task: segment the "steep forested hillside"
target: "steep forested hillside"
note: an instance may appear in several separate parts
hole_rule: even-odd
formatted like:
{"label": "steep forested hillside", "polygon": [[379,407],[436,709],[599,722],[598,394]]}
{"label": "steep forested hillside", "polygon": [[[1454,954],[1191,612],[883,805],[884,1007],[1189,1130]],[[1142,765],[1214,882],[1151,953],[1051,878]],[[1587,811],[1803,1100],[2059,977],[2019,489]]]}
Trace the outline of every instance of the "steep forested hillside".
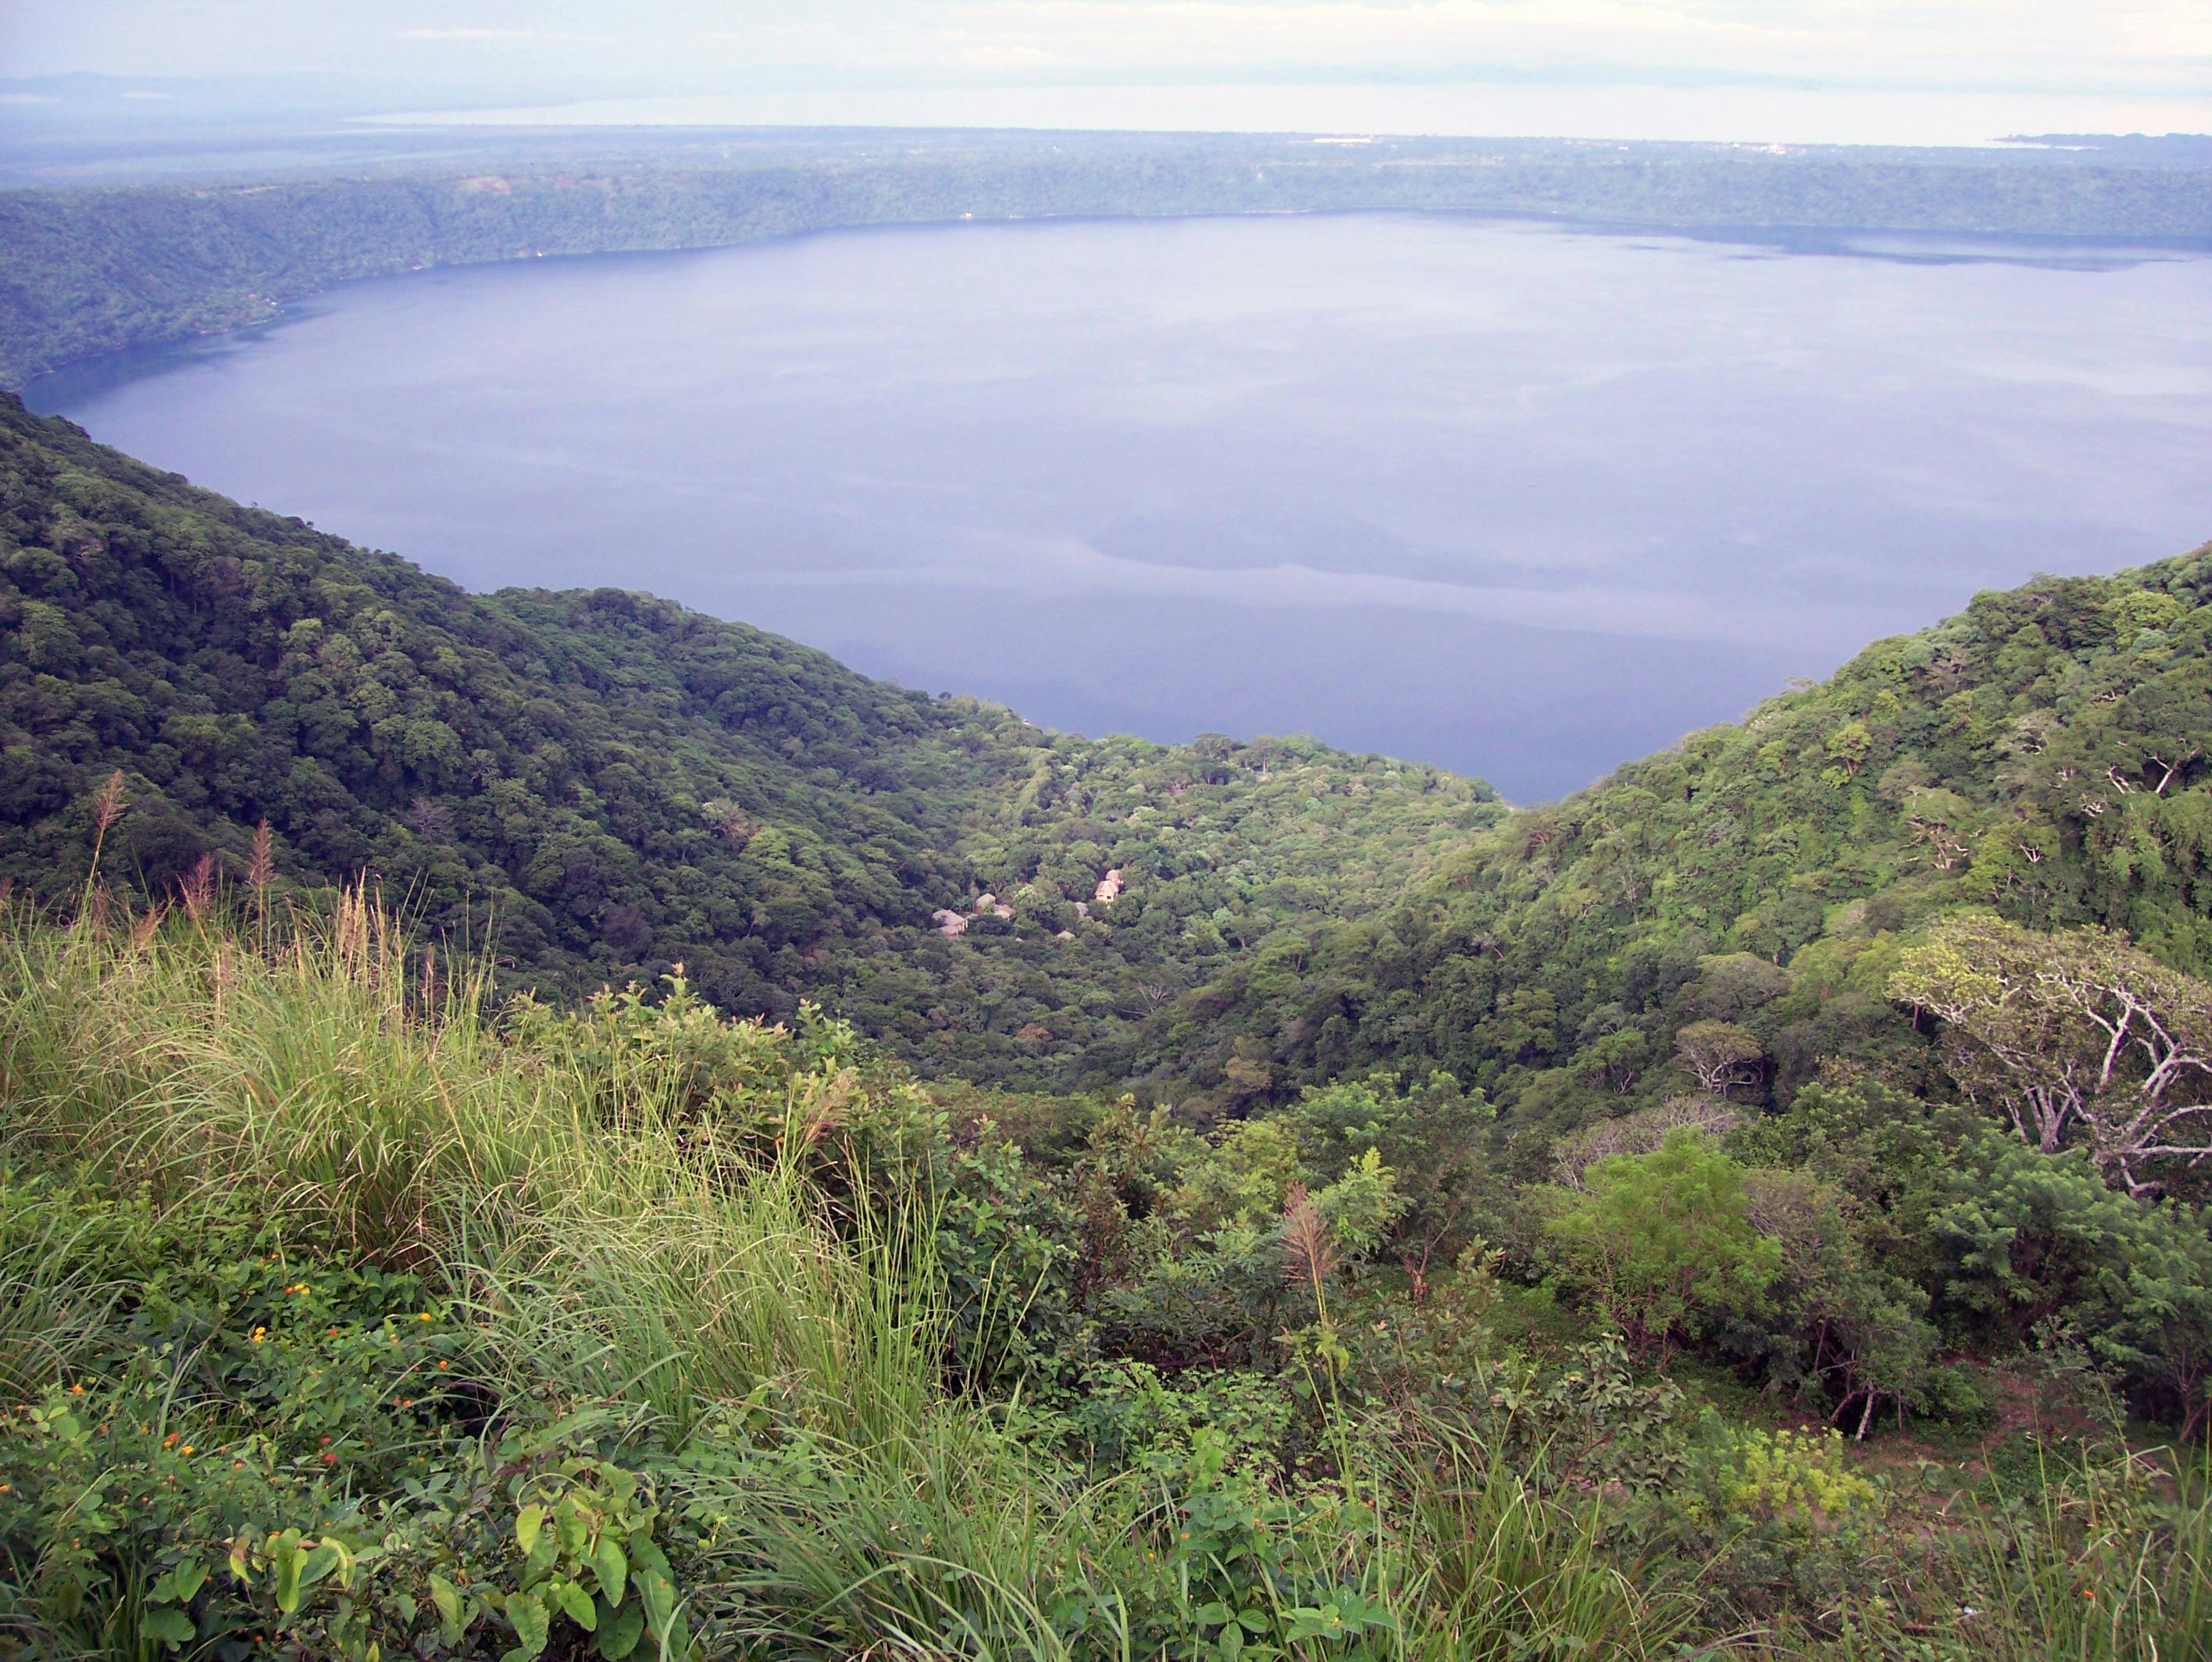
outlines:
{"label": "steep forested hillside", "polygon": [[[803,991],[848,1002],[908,1054],[983,1077],[1050,1076],[1291,921],[1358,913],[1392,896],[1448,840],[1500,812],[1486,788],[1431,770],[1291,740],[1172,747],[1045,735],[998,707],[876,684],[790,642],[620,591],[472,596],[408,564],[214,496],[140,465],[0,400],[0,874],[50,895],[84,872],[94,788],[120,768],[131,801],[114,866],[163,895],[207,852],[242,875],[258,822],[270,822],[277,874],[310,888],[367,871],[436,930],[491,918],[517,976],[565,988],[655,974],[675,960],[725,1009],[787,1014]],[[960,939],[942,935],[939,909],[969,918]],[[1121,893],[1097,901],[1109,871]]]}
{"label": "steep forested hillside", "polygon": [[[2030,583],[1550,806],[1510,813],[1478,783],[1294,738],[1164,745],[1044,734],[995,707],[872,683],[796,645],[623,591],[481,595],[145,468],[0,394],[0,1640],[40,1655],[441,1656],[852,1656],[896,1634],[930,1655],[1424,1658],[2211,1659],[2212,1376],[2212,548],[2136,573]],[[500,963],[453,949],[495,918]]]}
{"label": "steep forested hillside", "polygon": [[119,767],[134,797],[125,859],[157,892],[211,849],[238,873],[264,816],[286,880],[313,885],[369,870],[441,929],[490,913],[517,974],[565,987],[650,974],[678,959],[724,1008],[781,1014],[811,992],[933,1071],[1035,1085],[1146,1078],[1167,1094],[1238,1110],[1373,1064],[1444,1065],[1513,1112],[1562,1130],[1681,1081],[1668,1058],[1688,1022],[1723,1018],[1752,1032],[1777,1100],[1838,1057],[1917,1086],[1927,1050],[1885,987],[1905,931],[1945,908],[1978,903],[2040,929],[2093,921],[2125,930],[2179,967],[2212,963],[2204,864],[2212,822],[2212,556],[1989,595],[1935,630],[1872,646],[1826,683],[1788,694],[1557,805],[1507,817],[1486,788],[1429,769],[1282,739],[1173,747],[1043,734],[994,707],[890,688],[788,642],[627,592],[468,594],[407,564],[197,491],[9,402],[0,416],[7,464],[0,650],[0,871],[49,892],[83,869],[91,791]]}
{"label": "steep forested hillside", "polygon": [[1908,1087],[1922,1083],[1926,1046],[1887,990],[1905,933],[1945,908],[1978,905],[2042,931],[2091,922],[2128,931],[2168,964],[2202,974],[2212,946],[2212,549],[2115,578],[2047,579],[1978,597],[1966,613],[1921,634],[1875,644],[1826,682],[1770,700],[1741,723],[1704,731],[1560,804],[1516,816],[1460,852],[1401,904],[1362,923],[1278,938],[1182,1009],[1164,1043],[1225,1102],[1250,1102],[1375,1061],[1441,1063],[1528,1114],[1576,1122],[1684,1079],[1669,1058],[1680,1028],[1705,1018],[1744,1026],[1758,1040],[1759,1079],[1784,1099],[1825,1060],[1844,1059]]}

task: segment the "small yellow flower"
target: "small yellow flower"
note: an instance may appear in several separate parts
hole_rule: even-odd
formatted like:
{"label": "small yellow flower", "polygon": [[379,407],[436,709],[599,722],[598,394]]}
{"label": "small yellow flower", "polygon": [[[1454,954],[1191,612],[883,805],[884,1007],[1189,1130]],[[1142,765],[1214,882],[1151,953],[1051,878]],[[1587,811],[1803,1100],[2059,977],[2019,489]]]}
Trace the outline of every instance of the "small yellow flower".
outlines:
{"label": "small yellow flower", "polygon": [[419,1313],[418,1320],[424,1322],[428,1322],[434,1319],[432,1313],[428,1312]]}
{"label": "small yellow flower", "polygon": [[187,1444],[182,1446],[179,1451],[181,1455],[189,1456],[194,1453],[194,1446]]}
{"label": "small yellow flower", "polygon": [[72,1385],[70,1388],[71,1394],[81,1395],[84,1394],[85,1388],[81,1381]]}

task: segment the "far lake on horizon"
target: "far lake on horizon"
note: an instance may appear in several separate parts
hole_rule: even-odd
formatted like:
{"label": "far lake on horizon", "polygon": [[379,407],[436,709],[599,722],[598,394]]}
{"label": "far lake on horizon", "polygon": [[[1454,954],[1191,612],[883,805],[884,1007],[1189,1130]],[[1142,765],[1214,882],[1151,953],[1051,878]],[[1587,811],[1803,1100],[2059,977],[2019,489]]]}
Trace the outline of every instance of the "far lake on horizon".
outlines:
{"label": "far lake on horizon", "polygon": [[970,225],[842,232],[726,251],[520,262],[355,283],[246,334],[95,361],[33,385],[28,399],[138,458],[483,589],[509,585],[641,588],[789,635],[908,686],[994,697],[1046,726],[1167,738],[1298,731],[1487,776],[1516,801],[1550,798],[1844,659],[1872,639],[1934,623],[1982,588],[2149,562],[2212,538],[2212,258],[2201,252],[1966,246],[1870,237],[1844,253],[1451,217],[1366,215]]}

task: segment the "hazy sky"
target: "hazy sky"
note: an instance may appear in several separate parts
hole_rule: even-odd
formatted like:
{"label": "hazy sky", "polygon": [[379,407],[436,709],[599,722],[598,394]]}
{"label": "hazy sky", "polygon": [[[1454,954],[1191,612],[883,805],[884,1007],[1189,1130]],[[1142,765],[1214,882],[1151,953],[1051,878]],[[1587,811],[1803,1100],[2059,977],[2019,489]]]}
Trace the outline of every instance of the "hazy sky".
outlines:
{"label": "hazy sky", "polygon": [[86,70],[137,75],[321,70],[511,84],[538,76],[605,82],[627,91],[1121,82],[1537,78],[1704,84],[1777,82],[1875,88],[2191,95],[2212,93],[2212,3],[2201,0],[628,0],[619,4],[568,0],[8,0],[0,15],[0,76]]}

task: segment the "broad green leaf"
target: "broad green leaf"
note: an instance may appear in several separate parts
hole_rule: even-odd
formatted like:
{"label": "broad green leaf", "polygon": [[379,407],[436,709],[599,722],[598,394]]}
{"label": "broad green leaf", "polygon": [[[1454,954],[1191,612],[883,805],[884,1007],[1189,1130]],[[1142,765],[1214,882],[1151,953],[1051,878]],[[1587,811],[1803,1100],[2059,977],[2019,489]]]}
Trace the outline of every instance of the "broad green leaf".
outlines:
{"label": "broad green leaf", "polygon": [[588,1632],[595,1630],[597,1624],[596,1607],[591,1596],[574,1581],[562,1581],[555,1585],[554,1592],[562,1606],[576,1623]]}
{"label": "broad green leaf", "polygon": [[623,1601],[628,1574],[628,1563],[620,1544],[611,1533],[603,1537],[590,1560],[601,1591],[611,1605],[619,1607]]}
{"label": "broad green leaf", "polygon": [[141,1623],[142,1636],[159,1642],[166,1647],[179,1646],[197,1637],[196,1625],[185,1612],[172,1608],[156,1608],[148,1611]]}
{"label": "broad green leaf", "polygon": [[275,1598],[280,1611],[290,1615],[298,1609],[301,1594],[300,1576],[302,1557],[295,1544],[279,1542],[272,1550],[275,1574]]}
{"label": "broad green leaf", "polygon": [[609,1662],[623,1662],[637,1647],[644,1631],[644,1612],[638,1604],[633,1604],[628,1609],[613,1613],[599,1630],[598,1647],[600,1655]]}
{"label": "broad green leaf", "polygon": [[458,1640],[463,1629],[461,1598],[457,1588],[443,1578],[434,1574],[428,1577],[429,1592],[449,1640]]}
{"label": "broad green leaf", "polygon": [[301,1562],[298,1581],[302,1588],[312,1586],[328,1576],[343,1561],[344,1556],[341,1549],[329,1543],[324,1543],[307,1553]]}
{"label": "broad green leaf", "polygon": [[532,1503],[522,1507],[518,1514],[515,1524],[515,1538],[520,1550],[526,1557],[532,1554],[538,1542],[544,1517],[544,1508],[538,1504]]}
{"label": "broad green leaf", "polygon": [[544,1651],[550,1638],[550,1617],[544,1604],[533,1592],[518,1592],[508,1595],[506,1604],[506,1615],[520,1641],[518,1647],[528,1657],[535,1658]]}
{"label": "broad green leaf", "polygon": [[635,1578],[641,1601],[644,1607],[647,1623],[656,1637],[660,1636],[676,1603],[674,1585],[666,1576],[653,1572],[646,1572]]}

